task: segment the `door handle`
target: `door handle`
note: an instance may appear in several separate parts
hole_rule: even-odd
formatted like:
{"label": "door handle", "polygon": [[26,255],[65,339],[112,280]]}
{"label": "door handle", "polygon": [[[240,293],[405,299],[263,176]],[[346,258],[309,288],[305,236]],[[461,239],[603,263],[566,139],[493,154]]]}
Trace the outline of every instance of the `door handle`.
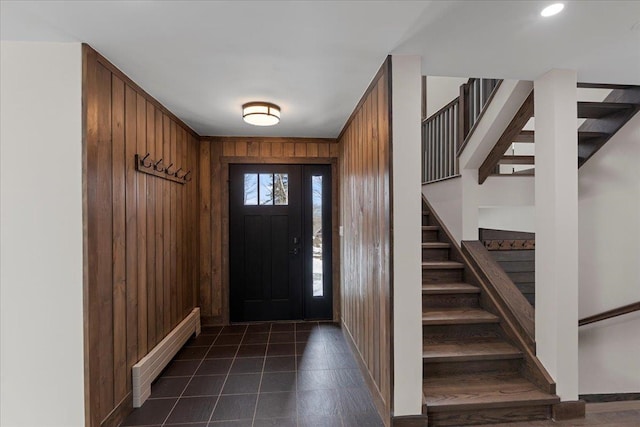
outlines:
{"label": "door handle", "polygon": [[293,255],[297,255],[299,252],[299,248],[295,248],[292,250],[288,252]]}

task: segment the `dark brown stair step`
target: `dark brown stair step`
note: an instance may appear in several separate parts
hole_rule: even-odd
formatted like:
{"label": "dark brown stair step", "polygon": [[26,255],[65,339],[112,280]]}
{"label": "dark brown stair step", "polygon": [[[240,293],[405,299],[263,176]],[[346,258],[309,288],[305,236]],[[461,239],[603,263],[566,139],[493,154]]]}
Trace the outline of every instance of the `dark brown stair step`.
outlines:
{"label": "dark brown stair step", "polygon": [[422,287],[422,291],[423,295],[429,295],[452,294],[463,294],[480,293],[480,288],[470,285],[466,283],[436,283],[438,284],[424,285]]}
{"label": "dark brown stair step", "polygon": [[423,225],[422,228],[423,231],[437,231],[441,228],[439,226],[429,225]]}
{"label": "dark brown stair step", "polygon": [[499,323],[499,318],[496,316],[484,310],[476,308],[442,308],[438,309],[428,309],[423,312],[423,325],[444,325],[467,324],[490,323]]}
{"label": "dark brown stair step", "polygon": [[449,243],[441,242],[425,242],[423,243],[422,244],[422,248],[425,249],[446,249],[450,248],[451,245]]}
{"label": "dark brown stair step", "polygon": [[508,155],[502,157],[499,161],[500,164],[505,164],[526,165],[530,165],[535,164],[535,157],[530,155]]}
{"label": "dark brown stair step", "polygon": [[506,374],[487,372],[470,374],[452,375],[441,377],[431,378],[423,383],[423,393],[429,412],[464,410],[471,409],[503,408],[519,406],[532,406],[556,404],[560,401],[559,397],[541,391],[532,383],[517,374],[510,373]]}
{"label": "dark brown stair step", "polygon": [[535,135],[534,131],[528,130],[522,130],[514,140],[514,142],[523,143],[534,143],[535,139]]}
{"label": "dark brown stair step", "polygon": [[633,85],[619,84],[596,83],[590,83],[578,82],[577,87],[580,88],[585,88],[608,89],[629,89],[634,87]]}
{"label": "dark brown stair step", "polygon": [[598,119],[614,113],[627,110],[631,110],[634,108],[634,104],[628,103],[597,102],[596,102],[578,102],[578,118],[594,119]]}
{"label": "dark brown stair step", "polygon": [[476,341],[462,341],[431,343],[423,345],[423,360],[428,363],[449,362],[466,362],[484,360],[513,359],[517,359],[522,357],[522,353],[515,347],[502,340],[478,340]]}
{"label": "dark brown stair step", "polygon": [[422,262],[422,266],[423,270],[455,270],[464,268],[464,264],[458,262],[450,261],[431,261],[429,262]]}

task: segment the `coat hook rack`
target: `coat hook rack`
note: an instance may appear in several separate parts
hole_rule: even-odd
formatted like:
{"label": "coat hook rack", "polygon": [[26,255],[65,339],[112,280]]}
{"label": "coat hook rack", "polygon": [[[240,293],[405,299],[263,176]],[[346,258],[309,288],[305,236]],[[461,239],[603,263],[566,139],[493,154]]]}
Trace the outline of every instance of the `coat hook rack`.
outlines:
{"label": "coat hook rack", "polygon": [[191,181],[190,175],[191,171],[190,170],[181,176],[179,174],[184,169],[180,168],[171,172],[171,168],[176,166],[172,163],[165,167],[163,163],[163,157],[156,161],[150,157],[150,152],[143,156],[137,153],[135,156],[135,165],[137,171],[175,182],[182,184]]}

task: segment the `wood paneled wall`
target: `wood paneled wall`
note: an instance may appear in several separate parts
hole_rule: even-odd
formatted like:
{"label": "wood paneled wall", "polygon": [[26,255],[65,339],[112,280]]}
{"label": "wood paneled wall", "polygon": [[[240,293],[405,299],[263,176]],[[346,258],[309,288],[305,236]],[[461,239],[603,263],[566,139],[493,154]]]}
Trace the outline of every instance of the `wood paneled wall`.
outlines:
{"label": "wood paneled wall", "polygon": [[344,230],[342,241],[342,321],[369,376],[369,385],[383,419],[388,423],[391,409],[391,365],[391,290],[390,179],[390,150],[391,146],[390,111],[390,60],[388,59],[376,76],[342,132],[339,141],[341,151],[339,161],[342,215],[341,220]]}
{"label": "wood paneled wall", "polygon": [[[269,137],[203,137],[200,144],[199,189],[200,264],[199,273],[200,298],[199,303],[204,322],[215,324],[227,324],[229,319],[228,288],[228,164],[233,163],[280,163],[284,164],[301,163],[329,163],[334,165],[333,171],[334,185],[333,193],[336,200],[333,207],[334,213],[334,266],[338,265],[339,255],[337,240],[337,161],[339,147],[335,139]],[[338,270],[334,267],[334,313],[339,313],[339,281]]]}
{"label": "wood paneled wall", "polygon": [[[198,250],[198,136],[103,57],[85,44],[83,51],[83,159],[85,268],[84,292],[85,320],[85,385],[87,426],[118,425],[131,407],[131,367],[149,351],[193,309],[197,300]],[[135,153],[143,155],[150,152],[151,158],[192,171],[193,180],[183,185],[135,171]]]}

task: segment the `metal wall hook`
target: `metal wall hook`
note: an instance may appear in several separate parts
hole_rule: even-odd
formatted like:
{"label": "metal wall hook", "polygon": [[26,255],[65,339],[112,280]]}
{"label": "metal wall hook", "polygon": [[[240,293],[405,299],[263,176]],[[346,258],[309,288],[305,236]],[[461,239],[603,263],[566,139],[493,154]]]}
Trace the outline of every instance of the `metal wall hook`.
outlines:
{"label": "metal wall hook", "polygon": [[153,162],[150,158],[148,164],[144,162],[150,157],[150,153],[148,151],[147,154],[140,160],[140,164],[146,168],[148,168],[152,167],[153,163]]}
{"label": "metal wall hook", "polygon": [[162,163],[163,159],[161,157],[161,159],[157,161],[154,165],[154,170],[159,171],[157,172],[162,172],[164,169]]}
{"label": "metal wall hook", "polygon": [[169,175],[173,175],[173,172],[170,172],[170,169],[173,165],[173,163],[170,163],[165,169],[165,173]]}

